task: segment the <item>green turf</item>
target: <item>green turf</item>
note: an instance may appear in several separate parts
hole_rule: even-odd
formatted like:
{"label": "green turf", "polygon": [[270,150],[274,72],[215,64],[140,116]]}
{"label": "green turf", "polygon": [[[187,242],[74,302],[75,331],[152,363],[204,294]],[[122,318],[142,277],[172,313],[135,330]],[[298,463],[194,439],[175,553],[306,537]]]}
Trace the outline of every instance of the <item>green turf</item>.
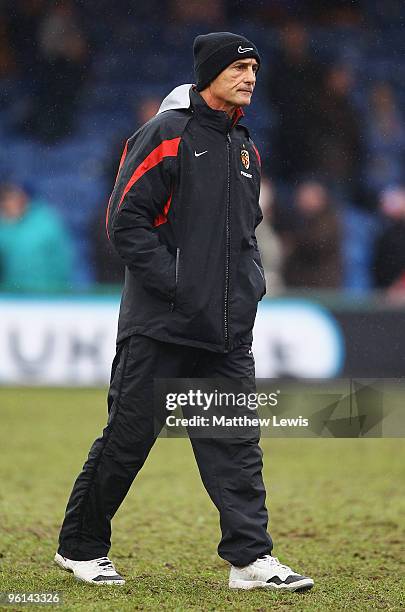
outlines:
{"label": "green turf", "polygon": [[236,592],[227,590],[228,566],[215,554],[219,533],[216,511],[202,487],[188,440],[160,439],[114,520],[112,558],[127,580],[125,587],[94,587],[80,584],[52,563],[58,532],[69,492],[92,441],[101,431],[106,415],[104,390],[1,389],[0,394],[1,419],[0,434],[1,457],[0,591],[61,591],[64,601],[63,610],[241,610],[337,610],[404,610],[405,538],[405,445],[402,439],[309,439],[301,440],[263,439],[263,446],[271,533],[275,542],[275,553],[283,562],[314,577],[316,584],[313,590],[302,594],[282,594],[262,591]]}

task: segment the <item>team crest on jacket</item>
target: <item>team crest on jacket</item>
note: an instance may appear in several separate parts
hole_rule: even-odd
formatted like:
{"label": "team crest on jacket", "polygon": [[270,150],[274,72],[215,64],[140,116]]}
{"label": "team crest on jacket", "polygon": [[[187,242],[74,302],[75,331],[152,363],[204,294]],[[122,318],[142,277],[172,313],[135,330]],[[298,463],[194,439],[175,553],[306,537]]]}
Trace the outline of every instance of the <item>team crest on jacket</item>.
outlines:
{"label": "team crest on jacket", "polygon": [[241,159],[242,163],[246,170],[248,170],[250,165],[250,159],[248,150],[244,149],[241,149],[240,156],[241,154]]}

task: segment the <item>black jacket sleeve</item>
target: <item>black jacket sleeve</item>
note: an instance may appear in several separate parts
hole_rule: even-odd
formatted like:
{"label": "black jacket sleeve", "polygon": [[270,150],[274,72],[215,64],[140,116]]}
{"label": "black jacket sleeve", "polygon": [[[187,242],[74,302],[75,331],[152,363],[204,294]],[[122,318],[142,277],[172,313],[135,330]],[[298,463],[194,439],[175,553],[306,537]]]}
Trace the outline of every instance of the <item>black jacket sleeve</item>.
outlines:
{"label": "black jacket sleeve", "polygon": [[166,299],[173,298],[175,291],[175,257],[160,240],[157,220],[161,217],[170,202],[176,176],[177,154],[180,138],[162,139],[158,129],[146,125],[127,142],[127,153],[123,157],[113,192],[110,199],[107,214],[107,231],[114,246],[128,268],[140,281],[146,289],[155,293]]}

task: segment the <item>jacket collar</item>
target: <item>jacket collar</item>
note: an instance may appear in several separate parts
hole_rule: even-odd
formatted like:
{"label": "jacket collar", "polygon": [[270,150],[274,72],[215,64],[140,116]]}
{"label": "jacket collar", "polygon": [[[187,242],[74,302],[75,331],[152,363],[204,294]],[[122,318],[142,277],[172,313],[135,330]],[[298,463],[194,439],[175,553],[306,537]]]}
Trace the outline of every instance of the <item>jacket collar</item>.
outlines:
{"label": "jacket collar", "polygon": [[240,107],[236,110],[232,119],[223,111],[218,111],[210,108],[202,97],[196,90],[192,84],[186,84],[177,87],[164,99],[159,109],[158,114],[168,110],[181,109],[191,109],[195,114],[200,123],[227,134],[238,122],[244,114]]}
{"label": "jacket collar", "polygon": [[225,111],[221,111],[215,110],[209,107],[198,91],[192,88],[190,92],[190,97],[192,109],[195,113],[198,120],[202,125],[213,128],[226,134],[236,125],[243,113],[242,109],[238,108],[235,112],[233,117],[231,119]]}

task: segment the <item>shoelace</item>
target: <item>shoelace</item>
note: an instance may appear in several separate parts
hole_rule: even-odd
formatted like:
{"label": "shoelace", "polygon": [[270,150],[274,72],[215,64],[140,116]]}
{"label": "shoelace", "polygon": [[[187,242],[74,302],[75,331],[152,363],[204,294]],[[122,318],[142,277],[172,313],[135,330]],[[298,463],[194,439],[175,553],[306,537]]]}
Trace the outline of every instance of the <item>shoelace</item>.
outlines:
{"label": "shoelace", "polygon": [[291,571],[291,568],[288,566],[284,565],[280,563],[277,557],[274,557],[270,555],[264,555],[257,560],[262,561],[267,561],[271,560],[272,564],[284,569],[288,571]]}
{"label": "shoelace", "polygon": [[110,569],[115,571],[115,569],[113,563],[110,561],[108,557],[101,557],[103,558],[95,559],[95,561],[99,567],[102,567],[106,569]]}

